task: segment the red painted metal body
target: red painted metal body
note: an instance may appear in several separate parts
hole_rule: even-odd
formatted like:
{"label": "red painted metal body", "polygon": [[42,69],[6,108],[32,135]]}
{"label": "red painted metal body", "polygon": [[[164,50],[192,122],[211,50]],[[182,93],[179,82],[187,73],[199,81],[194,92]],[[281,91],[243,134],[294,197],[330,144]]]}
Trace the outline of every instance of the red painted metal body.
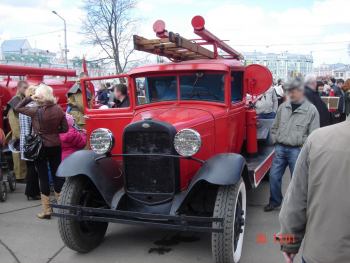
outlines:
{"label": "red painted metal body", "polygon": [[258,149],[257,136],[257,115],[255,110],[253,109],[250,109],[246,110],[246,147],[247,153],[252,154],[253,154],[257,153]]}
{"label": "red painted metal body", "polygon": [[[58,99],[58,103],[64,108],[66,107],[66,93],[72,86],[75,82],[74,80],[68,80],[68,77],[76,77],[76,71],[68,69],[42,68],[22,66],[8,65],[0,65],[0,76],[3,76],[3,80],[0,79],[0,113],[2,117],[3,112],[8,102],[16,93],[16,89],[19,78],[28,81],[29,84],[34,85],[44,83],[52,87],[55,95]],[[5,123],[0,122],[0,127],[3,128]],[[48,76],[52,76],[52,78],[45,78]]]}
{"label": "red painted metal body", "polygon": [[[251,108],[246,98],[248,92],[254,96],[264,93],[272,84],[272,75],[268,69],[259,65],[251,65],[246,68],[239,59],[241,55],[233,49],[227,46],[208,31],[204,30],[204,25],[200,28],[200,23],[194,22],[195,32],[205,40],[227,51],[232,59],[225,59],[221,57],[215,59],[183,61],[183,62],[152,65],[132,69],[128,74],[82,79],[81,85],[84,97],[86,98],[85,82],[106,80],[110,81],[117,78],[127,79],[130,102],[130,108],[117,108],[103,109],[89,108],[85,99],[86,126],[88,135],[97,128],[107,128],[114,134],[115,144],[111,154],[122,154],[123,136],[124,128],[131,123],[150,118],[157,121],[165,122],[171,125],[178,131],[185,128],[195,129],[201,135],[202,145],[195,157],[205,161],[214,156],[221,153],[240,153],[244,152],[257,153],[257,142],[256,111]],[[199,100],[181,100],[179,78],[185,74],[192,74],[198,72],[223,73],[224,102],[214,102]],[[143,105],[137,105],[136,78],[152,76],[176,76],[177,82],[177,99],[171,101],[155,102]],[[180,189],[184,190],[200,167],[199,163],[186,159],[180,159]],[[237,101],[232,100],[232,89],[231,84],[235,72],[242,75],[241,99]],[[158,22],[154,26],[154,30],[160,38],[166,37],[165,23]],[[269,158],[267,164],[262,166],[263,170],[258,170],[254,173],[260,177],[255,180],[259,182],[271,164]],[[114,158],[122,163],[122,157],[118,156]],[[246,140],[247,145],[246,149],[242,148]]]}
{"label": "red painted metal body", "polygon": [[[247,105],[246,96],[247,85],[245,84],[243,88],[243,97],[242,101],[235,103],[231,103],[231,88],[230,81],[232,71],[240,71],[244,73],[245,68],[238,60],[210,60],[206,61],[196,61],[156,65],[137,68],[132,70],[127,74],[117,76],[113,76],[84,79],[90,81],[106,79],[121,78],[128,78],[129,88],[130,104],[130,108],[110,109],[103,110],[86,108],[86,113],[87,119],[86,124],[88,135],[94,130],[101,127],[106,128],[112,131],[115,137],[115,145],[112,151],[113,154],[122,154],[122,137],[124,129],[130,123],[149,118],[171,124],[178,131],[184,128],[191,128],[196,130],[200,133],[202,140],[202,147],[195,157],[200,159],[205,160],[220,153],[239,153],[243,150],[242,146],[246,138],[249,142],[250,152],[256,152],[257,148],[256,127],[256,115],[255,110],[249,109]],[[202,71],[209,71],[225,73],[225,99],[223,103],[200,101],[186,101],[179,99],[173,101],[161,102],[157,102],[145,105],[136,105],[136,91],[135,78],[141,76],[159,76],[180,75],[191,72]],[[198,169],[200,168],[200,164],[187,159],[181,159],[180,164],[180,185],[182,190],[187,188],[188,184]],[[122,157],[114,157],[121,161]],[[248,79],[243,82],[248,84]]]}

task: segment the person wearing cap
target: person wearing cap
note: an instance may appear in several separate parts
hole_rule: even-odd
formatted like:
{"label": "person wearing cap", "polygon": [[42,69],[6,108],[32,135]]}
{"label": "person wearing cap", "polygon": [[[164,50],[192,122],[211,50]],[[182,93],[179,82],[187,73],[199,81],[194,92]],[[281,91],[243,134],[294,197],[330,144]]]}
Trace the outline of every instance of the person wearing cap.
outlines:
{"label": "person wearing cap", "polygon": [[296,161],[300,152],[301,148],[309,135],[316,129],[320,127],[319,115],[316,107],[307,100],[304,95],[304,82],[299,78],[295,78],[286,86],[287,96],[287,100],[279,106],[271,131],[271,137],[272,141],[275,145],[275,153],[270,172],[270,199],[268,204],[264,207],[264,211],[267,212],[274,210],[280,207],[283,198],[281,190],[282,177],[288,165],[291,174],[292,176]]}
{"label": "person wearing cap", "polygon": [[[76,124],[81,128],[84,129],[85,127],[84,108],[83,99],[83,95],[81,90],[80,79],[88,77],[87,73],[83,72],[79,75],[79,80],[68,90],[67,95],[67,101],[68,107],[67,112],[71,115],[72,115],[74,119]],[[90,105],[92,100],[91,92],[89,89],[89,84],[93,84],[89,83],[87,84],[86,93],[88,101]]]}

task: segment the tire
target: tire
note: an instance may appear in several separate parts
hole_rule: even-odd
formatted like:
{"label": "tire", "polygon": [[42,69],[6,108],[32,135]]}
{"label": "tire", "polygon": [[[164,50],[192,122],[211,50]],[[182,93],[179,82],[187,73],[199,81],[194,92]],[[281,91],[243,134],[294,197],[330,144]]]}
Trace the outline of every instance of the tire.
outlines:
{"label": "tire", "polygon": [[[224,219],[223,225],[224,233],[212,233],[212,250],[213,258],[215,263],[236,263],[240,260],[242,251],[245,226],[246,210],[246,189],[242,177],[235,185],[225,186],[220,186],[216,198],[213,216]],[[222,223],[214,222],[212,227],[220,227]]]}
{"label": "tire", "polygon": [[3,181],[1,181],[0,184],[0,202],[5,202],[7,199],[7,187],[5,182]]}
{"label": "tire", "polygon": [[10,191],[12,192],[16,190],[16,180],[15,176],[13,172],[9,172],[9,175],[8,173],[7,178],[9,186]]}
{"label": "tire", "polygon": [[[109,223],[103,222],[79,221],[72,219],[64,218],[60,217],[58,221],[58,225],[60,236],[67,247],[80,253],[86,253],[96,248],[103,240]],[[101,198],[95,187],[93,185],[90,180],[84,177],[73,177],[67,179],[62,189],[61,194],[60,204],[65,205],[76,205],[94,207],[100,207],[94,200],[95,197]],[[67,210],[61,210],[60,213],[67,213]],[[101,202],[102,198],[98,201]]]}

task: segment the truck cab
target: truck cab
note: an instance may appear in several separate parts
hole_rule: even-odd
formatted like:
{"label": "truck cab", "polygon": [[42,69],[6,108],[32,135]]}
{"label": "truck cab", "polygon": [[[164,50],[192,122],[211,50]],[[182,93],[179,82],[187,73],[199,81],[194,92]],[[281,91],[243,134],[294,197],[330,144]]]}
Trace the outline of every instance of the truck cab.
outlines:
{"label": "truck cab", "polygon": [[[243,66],[240,54],[219,40],[204,28],[204,19],[196,16],[192,21],[195,30],[204,40],[229,53],[227,58],[208,50],[202,50],[202,46],[165,30],[165,25],[157,21],[154,27],[159,39],[151,40],[134,36],[135,48],[156,54],[162,49],[163,55],[176,62],[135,68],[126,74],[113,76],[81,79],[81,85],[85,101],[86,125],[89,137],[90,150],[80,151],[65,159],[56,175],[68,178],[62,191],[60,204],[53,206],[60,209],[53,215],[59,216],[59,227],[62,239],[68,247],[79,252],[88,252],[101,243],[109,222],[142,225],[186,231],[211,232],[213,257],[215,262],[239,262],[243,244],[246,214],[246,190],[255,188],[270,168],[273,154],[273,147],[267,143],[266,138],[259,138],[253,99],[266,91],[272,85],[272,76],[267,68],[257,65]],[[121,108],[107,108],[89,103],[86,97],[88,82],[112,82],[127,85],[130,106]]]}

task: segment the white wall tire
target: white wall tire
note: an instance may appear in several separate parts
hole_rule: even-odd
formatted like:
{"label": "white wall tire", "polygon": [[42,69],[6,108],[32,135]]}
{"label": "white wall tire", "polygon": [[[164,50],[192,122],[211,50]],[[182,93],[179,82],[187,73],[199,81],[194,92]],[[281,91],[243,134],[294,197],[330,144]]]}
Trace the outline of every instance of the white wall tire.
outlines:
{"label": "white wall tire", "polygon": [[[220,186],[216,198],[213,216],[215,217],[224,218],[223,227],[225,232],[221,233],[212,233],[212,250],[213,258],[215,263],[238,263],[241,257],[243,245],[245,227],[246,211],[246,191],[243,179],[241,178],[235,185],[227,186]],[[220,227],[221,223],[214,222],[212,227]]]}

